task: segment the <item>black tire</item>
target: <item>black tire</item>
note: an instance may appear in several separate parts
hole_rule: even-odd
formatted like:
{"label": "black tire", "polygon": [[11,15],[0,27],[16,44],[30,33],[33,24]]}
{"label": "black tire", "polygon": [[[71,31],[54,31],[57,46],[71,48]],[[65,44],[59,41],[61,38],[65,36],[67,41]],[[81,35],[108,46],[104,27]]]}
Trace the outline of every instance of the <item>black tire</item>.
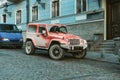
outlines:
{"label": "black tire", "polygon": [[35,49],[33,44],[32,41],[27,41],[25,46],[25,50],[27,55],[30,55],[35,53]]}
{"label": "black tire", "polygon": [[86,55],[86,50],[87,49],[83,50],[80,52],[73,53],[73,57],[79,59],[83,59]]}
{"label": "black tire", "polygon": [[49,54],[50,58],[55,59],[53,60],[58,60],[63,58],[64,54],[64,50],[57,44],[52,45],[49,49]]}

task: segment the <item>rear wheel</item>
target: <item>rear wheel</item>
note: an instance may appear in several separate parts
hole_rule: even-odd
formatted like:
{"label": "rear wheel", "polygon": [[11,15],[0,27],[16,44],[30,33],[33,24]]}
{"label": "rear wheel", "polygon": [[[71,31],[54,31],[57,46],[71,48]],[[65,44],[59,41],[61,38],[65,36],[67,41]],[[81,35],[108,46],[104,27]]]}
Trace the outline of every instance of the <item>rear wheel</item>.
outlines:
{"label": "rear wheel", "polygon": [[31,54],[35,53],[35,49],[33,44],[32,41],[27,41],[25,46],[25,50],[27,55],[31,55]]}
{"label": "rear wheel", "polygon": [[86,50],[87,49],[83,50],[80,52],[73,53],[73,56],[78,59],[81,59],[85,57],[86,55]]}
{"label": "rear wheel", "polygon": [[64,50],[57,44],[55,44],[51,46],[49,50],[49,54],[52,59],[58,60],[62,58],[63,58],[64,54]]}

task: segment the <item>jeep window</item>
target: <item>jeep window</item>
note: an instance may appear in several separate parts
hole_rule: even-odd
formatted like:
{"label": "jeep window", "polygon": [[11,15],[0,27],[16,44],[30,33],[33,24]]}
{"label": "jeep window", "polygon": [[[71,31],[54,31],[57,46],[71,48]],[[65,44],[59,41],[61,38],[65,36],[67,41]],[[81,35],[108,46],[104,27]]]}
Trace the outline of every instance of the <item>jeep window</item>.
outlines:
{"label": "jeep window", "polygon": [[0,31],[5,32],[19,32],[19,31],[16,25],[10,25],[2,24],[4,25],[0,25]]}
{"label": "jeep window", "polygon": [[67,31],[66,27],[62,26],[60,28],[59,26],[59,31],[63,33],[67,33]]}
{"label": "jeep window", "polygon": [[43,30],[46,30],[45,27],[39,27],[39,33],[42,33]]}
{"label": "jeep window", "polygon": [[29,26],[28,31],[29,32],[35,33],[36,32],[36,28],[38,27],[34,26]]}
{"label": "jeep window", "polygon": [[52,26],[49,31],[52,32],[59,32],[59,30],[58,26]]}
{"label": "jeep window", "polygon": [[67,31],[66,27],[62,26],[51,26],[51,29],[50,27],[49,32],[56,32],[67,33]]}

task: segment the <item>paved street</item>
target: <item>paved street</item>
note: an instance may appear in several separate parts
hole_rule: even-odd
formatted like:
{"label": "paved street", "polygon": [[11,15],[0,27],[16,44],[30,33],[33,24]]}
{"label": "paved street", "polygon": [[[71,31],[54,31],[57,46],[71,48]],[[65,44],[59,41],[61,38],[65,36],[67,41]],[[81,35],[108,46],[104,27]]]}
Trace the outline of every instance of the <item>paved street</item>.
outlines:
{"label": "paved street", "polygon": [[46,53],[47,52],[37,51],[35,55],[26,55],[23,49],[0,49],[0,80],[120,80],[120,64],[113,63],[109,62],[100,61],[92,59],[91,59],[87,57],[84,59],[75,59],[71,56],[70,55],[66,55],[64,59],[62,60],[57,61],[50,59],[48,55],[44,53]]}

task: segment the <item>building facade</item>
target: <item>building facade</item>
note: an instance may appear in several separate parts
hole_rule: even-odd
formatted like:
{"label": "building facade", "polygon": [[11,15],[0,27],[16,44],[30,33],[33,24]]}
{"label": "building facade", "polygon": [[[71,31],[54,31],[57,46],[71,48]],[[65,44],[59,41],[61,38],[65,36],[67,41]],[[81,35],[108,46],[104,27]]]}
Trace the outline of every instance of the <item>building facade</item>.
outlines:
{"label": "building facade", "polygon": [[[120,5],[119,7],[120,1],[118,0],[16,0],[0,0],[0,23],[12,23],[17,24],[18,27],[25,31],[26,29],[26,25],[29,23],[56,23],[65,24],[68,26],[69,32],[77,35],[89,40],[93,39],[94,34],[102,34],[104,37],[104,39],[111,39],[115,37],[119,37],[120,35],[120,28],[118,20],[120,21],[116,15],[120,15],[119,14]],[[111,23],[113,20],[117,22],[113,24],[111,24]],[[116,7],[117,5],[117,9]],[[117,17],[114,17],[115,16]],[[118,27],[115,27],[116,26]],[[117,30],[119,31],[116,31]]]}

